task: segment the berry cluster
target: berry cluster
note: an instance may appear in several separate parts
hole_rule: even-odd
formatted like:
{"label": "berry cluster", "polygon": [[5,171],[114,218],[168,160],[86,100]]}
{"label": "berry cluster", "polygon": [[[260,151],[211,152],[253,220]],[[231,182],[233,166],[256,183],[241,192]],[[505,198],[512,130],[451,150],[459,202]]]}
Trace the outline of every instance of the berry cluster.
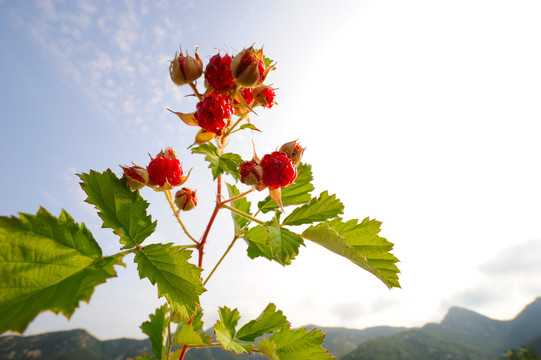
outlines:
{"label": "berry cluster", "polygon": [[[175,84],[180,86],[188,84],[191,86],[199,100],[194,113],[186,114],[175,112],[185,124],[201,127],[195,138],[195,144],[200,144],[218,138],[226,136],[233,131],[238,122],[233,123],[230,118],[234,115],[245,118],[256,107],[270,108],[274,105],[275,93],[273,88],[263,83],[269,72],[275,68],[269,60],[264,57],[262,49],[256,50],[251,47],[242,51],[233,57],[228,54],[223,55],[219,53],[211,57],[204,70],[201,60],[196,52],[194,58],[186,54],[176,55],[169,68],[171,78]],[[197,92],[194,81],[203,75],[206,91],[202,94]]]}

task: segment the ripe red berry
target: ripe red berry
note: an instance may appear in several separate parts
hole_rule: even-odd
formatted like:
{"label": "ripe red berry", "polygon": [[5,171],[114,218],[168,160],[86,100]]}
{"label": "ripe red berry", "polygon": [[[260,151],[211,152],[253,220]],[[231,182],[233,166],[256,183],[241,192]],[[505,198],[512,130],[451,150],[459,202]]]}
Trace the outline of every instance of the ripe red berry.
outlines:
{"label": "ripe red berry", "polygon": [[234,81],[231,70],[232,57],[226,54],[222,57],[219,53],[211,58],[205,69],[205,79],[208,85],[214,88],[219,90],[223,90],[233,85]]}
{"label": "ripe red berry", "polygon": [[185,180],[182,178],[183,172],[182,168],[178,159],[162,156],[158,156],[152,160],[147,167],[150,183],[150,184],[160,190],[167,190],[173,187],[181,185]]}
{"label": "ripe red berry", "polygon": [[245,88],[240,91],[240,92],[246,103],[247,104],[249,105],[253,102],[254,98],[253,93],[253,89],[251,88]]}
{"label": "ripe red berry", "polygon": [[254,102],[254,106],[262,106],[267,108],[271,108],[274,104],[275,94],[274,89],[269,86],[265,85],[261,85],[253,89]]}
{"label": "ripe red berry", "polygon": [[277,151],[274,152],[266,155],[262,158],[260,164],[263,170],[263,176],[262,180],[263,184],[274,189],[277,189],[291,184],[297,176],[297,170],[293,163],[285,153]]}
{"label": "ripe red berry", "polygon": [[221,136],[222,129],[228,125],[233,112],[233,108],[228,97],[222,95],[218,93],[212,93],[211,95],[207,96],[195,106],[197,109],[194,115],[196,120],[201,128]]}

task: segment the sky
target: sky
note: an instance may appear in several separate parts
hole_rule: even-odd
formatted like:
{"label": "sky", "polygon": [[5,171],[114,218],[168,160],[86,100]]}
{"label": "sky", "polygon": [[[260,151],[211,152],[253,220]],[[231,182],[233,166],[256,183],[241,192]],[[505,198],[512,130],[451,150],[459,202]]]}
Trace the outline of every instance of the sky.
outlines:
{"label": "sky", "polygon": [[[248,259],[245,244],[239,241],[211,280],[201,298],[206,328],[216,323],[218,306],[238,308],[244,322],[254,318],[272,301],[295,327],[310,324],[359,328],[380,325],[417,326],[442,320],[450,306],[465,307],[495,319],[508,320],[541,294],[541,47],[541,3],[537,1],[470,0],[466,1],[401,0],[322,1],[30,1],[0,0],[0,152],[0,216],[35,213],[41,205],[56,216],[64,209],[89,228],[107,256],[120,251],[117,238],[101,222],[79,186],[78,173],[111,169],[120,175],[120,165],[134,163],[142,165],[167,145],[175,148],[185,170],[194,168],[187,186],[198,189],[199,207],[183,216],[191,232],[202,233],[212,210],[215,188],[202,156],[191,154],[187,147],[194,142],[195,130],[182,125],[166,108],[190,113],[196,104],[188,89],[171,83],[167,66],[180,46],[192,54],[197,45],[204,64],[217,52],[234,54],[253,44],[278,63],[266,81],[276,88],[278,106],[260,112],[252,121],[262,132],[241,134],[229,148],[250,160],[253,140],[259,155],[274,151],[285,142],[297,139],[307,148],[303,160],[313,166],[315,194],[327,190],[345,203],[345,219],[372,217],[383,222],[381,235],[394,243],[402,288],[390,290],[372,275],[309,241],[289,267],[261,259]],[[83,327],[102,340],[123,337],[144,338],[139,326],[163,301],[148,280],[140,280],[130,257],[126,257],[127,268],[117,267],[118,276],[97,287],[89,303],[82,303],[70,320],[49,312],[38,315],[24,334]],[[140,194],[150,202],[149,211],[159,226],[148,242],[190,242],[181,236],[163,195],[144,188]],[[219,216],[206,249],[204,278],[226,249],[233,235],[232,219],[225,212]],[[255,203],[264,193],[249,199]]]}

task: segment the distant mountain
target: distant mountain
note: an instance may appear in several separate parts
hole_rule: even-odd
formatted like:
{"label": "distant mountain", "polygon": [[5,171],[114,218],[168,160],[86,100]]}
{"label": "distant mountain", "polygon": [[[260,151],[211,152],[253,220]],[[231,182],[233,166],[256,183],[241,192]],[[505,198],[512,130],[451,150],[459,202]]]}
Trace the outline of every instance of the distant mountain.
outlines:
{"label": "distant mountain", "polygon": [[508,321],[502,321],[494,320],[469,310],[456,307],[452,307],[440,324],[428,324],[421,328],[407,330],[391,336],[382,337],[366,341],[350,353],[340,358],[340,360],[392,360],[396,359],[405,360],[438,360],[442,359],[471,360],[494,360],[505,351],[512,348],[518,348],[522,345],[533,347],[538,346],[541,339],[541,298],[537,298],[534,302],[528,305],[515,319]]}
{"label": "distant mountain", "polygon": [[[341,360],[439,360],[443,359],[456,360],[496,360],[505,351],[513,348],[518,349],[522,345],[533,350],[536,354],[541,355],[541,298],[538,298],[524,309],[515,319],[508,321],[494,320],[469,310],[457,307],[451,307],[440,324],[430,323],[420,328],[371,327],[363,330],[307,325],[308,329],[316,328],[326,333],[324,347]],[[24,337],[18,336],[0,336],[0,360],[25,360],[29,359],[52,360],[123,360],[145,353],[151,353],[151,343],[147,340],[120,339],[101,341],[84,330],[72,330]],[[186,356],[185,360],[259,360],[264,358],[259,355],[247,355],[237,356],[220,348],[190,349]]]}

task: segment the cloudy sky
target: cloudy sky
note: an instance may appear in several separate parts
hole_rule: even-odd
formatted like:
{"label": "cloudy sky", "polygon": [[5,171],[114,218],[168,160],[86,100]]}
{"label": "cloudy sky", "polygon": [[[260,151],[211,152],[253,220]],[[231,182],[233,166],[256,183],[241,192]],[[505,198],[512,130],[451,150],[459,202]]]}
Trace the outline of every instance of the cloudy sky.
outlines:
{"label": "cloudy sky", "polygon": [[[307,244],[290,267],[246,258],[246,246],[239,242],[210,282],[202,299],[207,327],[215,323],[218,306],[237,307],[246,321],[258,315],[269,302],[275,302],[295,327],[307,324],[361,328],[377,325],[417,326],[442,319],[450,305],[466,307],[496,319],[509,319],[541,293],[541,42],[540,1],[460,0],[455,1],[411,0],[321,2],[317,1],[23,1],[0,0],[0,71],[2,82],[0,89],[0,215],[35,213],[40,205],[56,215],[64,209],[89,227],[107,255],[119,251],[117,239],[104,228],[78,185],[77,173],[110,168],[120,174],[119,164],[144,163],[166,145],[176,148],[185,169],[195,168],[187,185],[197,188],[201,206],[185,216],[191,232],[201,233],[211,212],[215,190],[202,158],[186,149],[193,141],[195,130],[182,125],[166,108],[190,113],[195,104],[187,89],[177,87],[169,80],[168,65],[179,45],[192,52],[196,45],[204,62],[219,51],[233,54],[251,44],[263,46],[267,56],[277,61],[277,69],[267,79],[277,89],[277,107],[261,112],[254,123],[263,133],[241,135],[231,149],[250,159],[253,139],[260,154],[267,153],[296,138],[307,148],[304,159],[313,166],[316,190],[333,192],[345,203],[345,218],[363,218],[367,216],[383,221],[381,234],[396,245],[393,252],[400,260],[402,289],[389,290],[373,276],[314,244]],[[163,301],[147,280],[139,281],[135,266],[117,269],[119,276],[98,287],[89,304],[82,304],[70,321],[50,313],[39,315],[25,334],[84,327],[101,339],[144,336],[138,327]],[[149,210],[159,225],[149,242],[183,242],[163,196],[148,189],[141,193],[151,204]],[[229,215],[219,217],[206,251],[205,262],[209,268],[218,260],[233,236]]]}

